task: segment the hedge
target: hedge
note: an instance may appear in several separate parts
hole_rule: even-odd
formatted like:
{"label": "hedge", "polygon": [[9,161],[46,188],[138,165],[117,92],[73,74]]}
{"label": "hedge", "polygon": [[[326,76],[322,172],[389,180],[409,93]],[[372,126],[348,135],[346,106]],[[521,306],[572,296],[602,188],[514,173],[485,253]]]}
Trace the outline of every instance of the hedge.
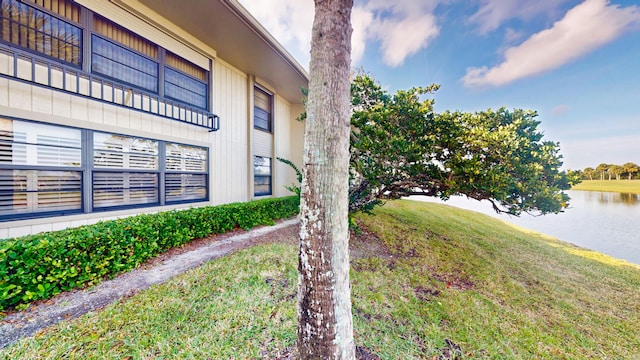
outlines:
{"label": "hedge", "polygon": [[155,256],[171,248],[179,246],[192,240],[226,232],[237,228],[248,229],[260,225],[272,225],[276,219],[290,218],[299,212],[299,197],[293,197],[265,199],[243,203],[236,203],[141,215],[75,228],[8,239],[0,241],[0,310],[13,307],[24,307],[30,302],[51,297],[61,292],[95,284],[104,279],[134,268]]}

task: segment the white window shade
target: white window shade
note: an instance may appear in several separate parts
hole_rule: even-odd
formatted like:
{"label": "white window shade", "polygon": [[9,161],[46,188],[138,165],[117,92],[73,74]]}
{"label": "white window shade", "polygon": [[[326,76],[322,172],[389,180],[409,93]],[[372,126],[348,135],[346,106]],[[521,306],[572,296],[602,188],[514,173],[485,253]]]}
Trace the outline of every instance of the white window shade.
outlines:
{"label": "white window shade", "polygon": [[144,139],[112,134],[100,133],[95,132],[94,135],[94,148],[93,163],[95,168],[125,169],[158,170],[158,142],[154,140]]}

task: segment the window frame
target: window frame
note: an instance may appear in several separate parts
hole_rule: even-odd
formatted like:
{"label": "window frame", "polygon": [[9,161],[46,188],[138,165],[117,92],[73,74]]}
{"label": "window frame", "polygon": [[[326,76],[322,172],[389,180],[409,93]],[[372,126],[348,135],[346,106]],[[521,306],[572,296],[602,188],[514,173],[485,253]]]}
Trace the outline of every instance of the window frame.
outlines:
{"label": "window frame", "polygon": [[[30,48],[11,41],[4,40],[0,34],[0,42],[8,45],[28,52],[40,57],[53,60],[82,70],[85,60],[83,50],[85,46],[84,33],[86,30],[86,26],[71,19],[62,16],[35,3],[28,2],[17,0],[1,0],[0,5],[5,1],[13,6],[15,4],[29,8],[35,11],[43,13],[47,16],[65,24],[71,25],[79,30],[78,45],[78,64],[46,53],[37,49],[37,43],[35,49]],[[51,34],[48,34],[51,48],[53,52],[53,39],[67,43],[69,42],[58,38],[53,35],[54,30],[52,25],[50,25]],[[30,29],[27,25],[17,22],[13,18],[8,18],[9,26],[16,24],[20,27],[26,27]],[[46,37],[46,32],[34,29],[33,31],[41,33]],[[0,22],[5,21],[3,17],[0,16]],[[26,17],[30,19],[28,10]],[[76,4],[81,10],[82,6]],[[22,12],[19,17],[23,16]],[[43,38],[43,43],[45,42]]]}
{"label": "window frame", "polygon": [[[91,167],[91,206],[94,211],[104,211],[116,208],[131,208],[151,206],[156,206],[161,204],[160,177],[161,172],[160,167],[161,157],[160,155],[161,141],[142,137],[112,133],[94,130],[90,131],[91,139],[90,155]],[[114,204],[97,206],[96,198],[96,194],[104,189],[98,187],[96,183],[97,175],[106,176],[103,174],[113,174],[122,175],[122,187],[113,187],[112,190],[116,190],[121,189],[122,195],[122,201],[118,204],[116,200],[113,200]],[[107,139],[110,137],[119,138],[122,143],[128,142],[134,144],[139,141],[149,141],[153,143],[155,148],[154,152],[138,152],[132,151],[133,146],[127,147],[123,145],[121,149],[108,149],[109,144],[104,140],[98,143],[105,147],[98,147],[96,139],[101,137]],[[132,187],[130,183],[131,177],[135,174],[151,174],[155,176],[152,186],[144,186]],[[127,200],[137,191],[149,190],[151,189],[155,191],[154,201],[135,203]],[[112,158],[117,158],[120,154],[122,161],[122,166],[107,166],[108,161],[103,162],[104,166],[97,166],[96,153],[105,153],[110,154]],[[155,158],[154,166],[148,167],[132,166],[132,159],[137,156],[141,158],[148,157]],[[117,145],[117,141],[113,141],[111,145]]]}
{"label": "window frame", "polygon": [[[186,198],[175,200],[169,200],[168,193],[176,187],[169,186],[170,178],[176,175],[180,175],[181,179],[180,181],[183,182],[183,192],[190,188],[196,188],[193,186],[184,186],[184,182],[188,175],[192,175],[196,177],[202,176],[204,179],[204,199],[209,199],[210,188],[209,185],[209,179],[210,149],[205,147],[195,146],[192,145],[166,141],[164,144],[164,180],[164,199],[166,204],[175,204],[179,203],[204,201],[203,198]],[[177,169],[169,169],[167,159],[177,157],[168,155],[168,145],[170,144],[186,147],[199,148],[204,150],[205,159],[204,160],[204,171],[191,170],[185,169],[175,170]],[[187,157],[181,157],[186,161]]]}
{"label": "window frame", "polygon": [[[164,81],[162,85],[164,92],[164,97],[178,102],[204,110],[208,111],[209,103],[209,90],[210,86],[208,81],[204,82],[197,78],[171,66],[164,64]],[[187,91],[190,91],[187,89],[185,89],[178,85],[168,81],[166,74],[167,74],[167,69],[176,73],[180,76],[183,76],[189,80],[196,82],[200,84],[204,85],[205,91],[204,95],[202,96],[204,101],[204,107],[198,104],[181,99],[173,96],[167,95],[167,85],[169,84],[178,87]],[[209,73],[207,70],[207,78]]]}
{"label": "window frame", "polygon": [[[257,85],[254,85],[254,95],[253,104],[254,102],[253,111],[253,117],[254,129],[256,129],[270,133],[273,133],[273,115],[274,101],[274,97],[272,93]],[[257,93],[262,93],[267,97],[270,109],[267,111],[257,106],[256,101]],[[258,113],[264,113],[268,115],[266,120],[267,124],[266,127],[259,125],[257,121],[256,121]]]}
{"label": "window frame", "polygon": [[[155,94],[159,94],[159,83],[161,76],[160,72],[161,66],[157,59],[154,59],[144,54],[126,46],[95,32],[91,33],[90,59],[91,67],[90,71],[92,74],[96,74],[119,83],[129,85],[135,88],[150,92]],[[117,77],[100,71],[94,70],[94,56],[96,55],[102,57],[106,56],[94,53],[94,37],[111,44],[111,45],[129,52],[147,61],[152,62],[155,66],[156,74],[154,76],[141,70],[127,65],[120,62],[119,63],[128,68],[143,74],[153,77],[155,80],[153,89],[148,88]],[[117,63],[117,61],[112,61]]]}
{"label": "window frame", "polygon": [[[211,69],[204,68],[149,40],[145,37],[120,25],[113,21],[79,4],[72,1],[78,8],[80,13],[79,22],[74,21],[35,3],[19,0],[3,0],[10,4],[14,3],[42,13],[49,17],[55,18],[59,22],[71,25],[79,30],[78,43],[78,63],[70,62],[37,50],[37,46],[33,49],[22,46],[18,43],[3,40],[0,33],[0,43],[16,48],[42,58],[50,60],[79,69],[86,73],[98,75],[114,82],[157,95],[161,98],[177,104],[191,107],[208,112],[212,110],[211,93]],[[94,54],[93,38],[94,36],[142,57],[155,63],[157,72],[154,89],[150,89],[122,78],[115,77],[99,71],[93,71],[92,61]],[[157,50],[157,58],[152,57],[104,35],[97,31],[93,23],[94,16],[99,16],[107,22],[112,23],[126,31],[156,46]],[[166,96],[165,91],[167,84],[165,77],[165,68],[176,72],[180,75],[204,85],[205,94],[194,102],[174,96]],[[203,71],[205,80],[200,79],[172,66],[167,64],[166,57],[169,52],[191,65]],[[6,18],[12,24],[16,22],[13,18]]]}
{"label": "window frame", "polygon": [[[4,215],[0,215],[0,222],[68,215],[98,213],[123,209],[146,208],[187,203],[206,202],[210,201],[211,186],[210,181],[210,147],[123,134],[91,129],[87,129],[56,124],[46,123],[13,117],[3,116],[0,119],[27,124],[37,124],[59,128],[76,130],[80,132],[80,154],[81,160],[79,166],[44,166],[29,164],[0,163],[0,171],[4,172],[17,170],[38,171],[56,171],[77,173],[80,179],[80,208],[39,212],[26,212],[17,214],[10,210]],[[98,133],[135,139],[141,139],[157,142],[157,165],[155,169],[141,168],[129,168],[96,167],[94,163],[94,154],[97,150],[94,143],[94,136]],[[155,174],[155,194],[158,201],[138,203],[117,203],[107,206],[95,206],[94,194],[96,190],[95,181],[95,175],[105,173],[123,174],[123,177],[135,176],[135,174]],[[167,144],[174,144],[201,150],[204,157],[202,171],[192,170],[171,170],[167,168],[167,154],[165,149]],[[200,197],[174,200],[167,201],[168,197],[166,182],[167,175],[181,174],[195,175],[204,179],[196,181],[204,187],[204,196]],[[149,187],[140,186],[133,189],[138,190],[150,189]],[[13,142],[3,140],[2,143],[12,146]],[[186,187],[190,187],[189,181],[183,181]]]}
{"label": "window frame", "polygon": [[[254,155],[254,197],[269,196],[273,196],[273,158],[265,156]],[[256,162],[257,158],[265,159],[269,159],[269,167],[268,165],[269,170],[268,174],[259,174],[256,170]],[[259,192],[255,189],[257,189],[257,179],[268,179],[268,190]],[[259,185],[264,185],[263,183]]]}
{"label": "window frame", "polygon": [[[37,163],[29,163],[29,155],[25,155],[25,163],[5,163],[0,163],[0,171],[5,172],[12,172],[11,176],[16,176],[15,171],[32,172],[32,174],[27,176],[27,182],[32,182],[31,188],[33,185],[33,181],[38,179],[38,173],[54,172],[65,173],[74,173],[78,174],[79,187],[75,190],[69,191],[59,190],[60,193],[69,192],[80,192],[79,204],[79,208],[65,209],[57,209],[46,211],[40,211],[20,212],[10,211],[5,215],[0,215],[0,221],[8,221],[24,219],[39,218],[61,215],[79,214],[84,212],[84,201],[85,195],[83,191],[85,185],[83,174],[83,169],[86,165],[82,149],[84,142],[84,132],[80,129],[62,125],[36,122],[1,115],[0,120],[8,120],[12,122],[12,126],[16,121],[22,123],[26,126],[30,124],[35,124],[47,127],[75,130],[79,132],[79,148],[67,146],[58,146],[57,148],[64,149],[79,149],[80,164],[76,166],[70,165],[41,165]],[[33,209],[38,208],[38,193],[54,192],[52,190],[42,189],[39,188],[41,184],[37,182],[35,188],[23,190],[27,198],[31,197],[31,201],[26,200],[26,207]],[[33,143],[28,141],[28,134],[25,140],[16,142],[14,141],[9,142],[1,139],[0,144],[9,144],[12,148],[15,143],[24,145],[26,154],[32,148],[31,152],[36,152],[36,158],[41,145],[44,148],[56,148],[54,145]],[[9,191],[2,191],[3,195],[21,193],[13,190]],[[36,194],[29,196],[29,193]],[[35,197],[36,204],[33,203]]]}

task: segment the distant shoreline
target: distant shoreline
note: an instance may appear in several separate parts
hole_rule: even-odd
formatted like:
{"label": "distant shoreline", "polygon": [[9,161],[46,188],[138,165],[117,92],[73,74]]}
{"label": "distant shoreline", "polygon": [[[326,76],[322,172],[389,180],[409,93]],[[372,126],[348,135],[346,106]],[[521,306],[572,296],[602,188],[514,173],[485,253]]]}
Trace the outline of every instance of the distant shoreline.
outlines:
{"label": "distant shoreline", "polygon": [[626,193],[640,194],[640,180],[584,180],[579,184],[572,186],[571,190],[596,191]]}

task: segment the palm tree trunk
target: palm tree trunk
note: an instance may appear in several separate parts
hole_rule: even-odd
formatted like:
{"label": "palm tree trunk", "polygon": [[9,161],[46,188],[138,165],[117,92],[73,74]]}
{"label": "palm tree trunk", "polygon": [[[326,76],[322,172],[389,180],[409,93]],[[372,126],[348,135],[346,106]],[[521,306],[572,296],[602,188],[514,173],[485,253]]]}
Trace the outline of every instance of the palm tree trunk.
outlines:
{"label": "palm tree trunk", "polygon": [[355,359],[349,276],[348,186],[350,119],[350,73],[351,27],[350,19],[353,0],[315,0],[315,17],[313,26],[310,69],[310,77],[305,130],[305,144],[301,190],[298,305],[297,355],[301,359]]}

